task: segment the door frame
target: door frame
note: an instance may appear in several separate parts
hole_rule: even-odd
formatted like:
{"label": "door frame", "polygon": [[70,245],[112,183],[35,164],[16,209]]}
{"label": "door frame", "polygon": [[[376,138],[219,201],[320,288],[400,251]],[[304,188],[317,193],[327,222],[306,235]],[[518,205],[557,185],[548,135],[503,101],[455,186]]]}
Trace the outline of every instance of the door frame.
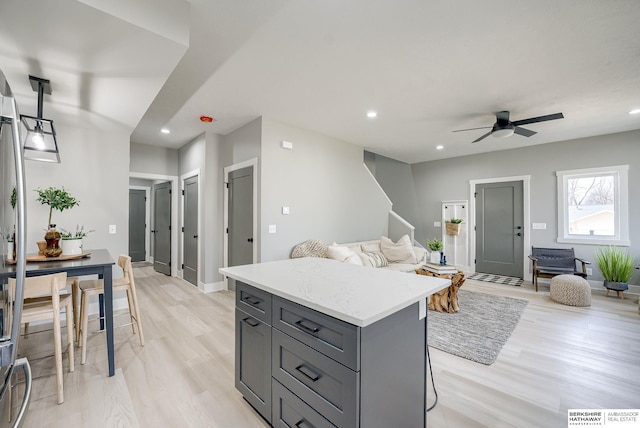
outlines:
{"label": "door frame", "polygon": [[223,267],[228,267],[228,234],[225,232],[228,227],[228,203],[229,201],[227,184],[229,181],[229,174],[233,171],[247,167],[253,167],[253,235],[254,239],[253,246],[253,263],[257,263],[259,255],[258,249],[261,241],[258,226],[258,158],[253,158],[246,161],[224,167],[224,182],[223,223]]}
{"label": "door frame", "polygon": [[[150,180],[165,181],[171,182],[171,201],[172,205],[171,214],[171,242],[178,242],[178,177],[169,175],[156,174],[133,172],[129,172],[129,178],[137,178]],[[178,277],[178,251],[171,250],[171,277]]]}
{"label": "door frame", "polygon": [[[197,205],[196,209],[198,214],[197,227],[197,233],[198,237],[201,237],[201,220],[202,216],[200,211],[201,207],[201,182],[202,182],[199,168],[180,176],[181,196],[185,196],[183,195],[185,188],[185,181],[190,178],[197,177],[198,184]],[[184,197],[181,197],[180,200],[180,210],[181,214],[180,223],[181,225],[180,230],[180,238],[179,242],[180,246],[180,267],[178,270],[180,278],[183,278],[183,274],[182,263],[184,263],[184,220],[185,214]],[[200,289],[204,289],[204,284],[200,281],[201,253],[200,239],[198,239],[197,252],[197,262],[198,270],[197,287]]]}
{"label": "door frame", "polygon": [[474,272],[476,267],[476,207],[476,201],[474,196],[475,190],[477,184],[482,184],[515,181],[521,181],[523,184],[523,229],[524,236],[523,243],[523,277],[526,278],[529,271],[529,265],[528,252],[531,247],[531,243],[530,234],[531,230],[530,209],[530,185],[531,175],[502,177],[483,179],[474,179],[470,180],[469,200],[470,202],[469,222],[473,233],[469,233],[470,265]]}
{"label": "door frame", "polygon": [[149,187],[133,185],[129,185],[129,190],[145,190],[145,263],[150,261],[150,212],[150,204],[151,200],[150,195],[151,188]]}

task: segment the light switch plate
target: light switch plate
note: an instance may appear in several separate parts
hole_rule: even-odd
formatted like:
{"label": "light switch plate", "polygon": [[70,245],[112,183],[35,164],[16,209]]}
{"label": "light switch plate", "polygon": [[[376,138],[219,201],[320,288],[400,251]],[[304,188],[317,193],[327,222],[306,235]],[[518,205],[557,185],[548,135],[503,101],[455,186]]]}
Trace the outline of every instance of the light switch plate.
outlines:
{"label": "light switch plate", "polygon": [[290,213],[290,207],[283,206],[282,209],[282,214],[285,215],[289,215]]}
{"label": "light switch plate", "polygon": [[441,227],[441,222],[439,221],[434,221],[434,227]]}
{"label": "light switch plate", "polygon": [[116,234],[116,225],[109,225],[109,234]]}
{"label": "light switch plate", "polygon": [[272,234],[276,233],[276,225],[272,225],[274,224],[270,225],[269,225],[268,229],[268,233]]}
{"label": "light switch plate", "polygon": [[292,150],[293,146],[293,143],[288,141],[283,140],[281,143],[281,146],[283,149]]}
{"label": "light switch plate", "polygon": [[532,223],[532,229],[539,230],[546,230],[546,223]]}

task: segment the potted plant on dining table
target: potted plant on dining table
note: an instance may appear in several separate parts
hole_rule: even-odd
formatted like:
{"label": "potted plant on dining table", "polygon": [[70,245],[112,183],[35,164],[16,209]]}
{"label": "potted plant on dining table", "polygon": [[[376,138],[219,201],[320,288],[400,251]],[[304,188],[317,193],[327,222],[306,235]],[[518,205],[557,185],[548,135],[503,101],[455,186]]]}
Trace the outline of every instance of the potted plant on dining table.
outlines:
{"label": "potted plant on dining table", "polygon": [[43,252],[46,257],[57,257],[62,253],[62,249],[58,246],[61,236],[60,232],[56,230],[56,225],[51,223],[53,210],[57,210],[61,212],[72,207],[79,205],[79,201],[72,196],[63,188],[50,187],[45,189],[37,189],[38,196],[37,201],[44,205],[49,206],[49,214],[47,226],[47,231],[45,235],[46,247]]}
{"label": "potted plant on dining table", "polygon": [[84,231],[84,226],[77,226],[75,232],[71,232],[64,229],[60,227],[61,233],[61,246],[63,255],[79,255],[83,254],[83,240],[89,233],[95,230]]}

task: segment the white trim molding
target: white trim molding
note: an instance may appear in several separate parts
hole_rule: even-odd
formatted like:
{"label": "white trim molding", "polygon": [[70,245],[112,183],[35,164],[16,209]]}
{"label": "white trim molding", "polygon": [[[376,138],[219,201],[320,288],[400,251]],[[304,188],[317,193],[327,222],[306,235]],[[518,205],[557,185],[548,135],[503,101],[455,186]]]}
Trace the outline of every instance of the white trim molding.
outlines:
{"label": "white trim molding", "polygon": [[[558,230],[557,243],[563,243],[593,245],[615,245],[630,246],[629,234],[628,165],[613,166],[572,170],[556,171],[557,180],[558,216],[557,222]],[[569,221],[568,202],[568,179],[583,177],[606,176],[613,176],[615,181],[614,188],[615,195],[614,206],[614,235],[610,236],[598,235],[582,235],[570,234],[568,227]]]}
{"label": "white trim molding", "polygon": [[469,242],[470,266],[475,272],[476,246],[476,238],[475,234],[476,220],[476,204],[474,196],[476,184],[493,183],[515,181],[521,181],[523,185],[523,231],[524,235],[523,240],[523,280],[529,272],[529,262],[527,249],[531,249],[531,240],[530,236],[531,232],[530,193],[530,187],[531,175],[518,176],[504,177],[470,180],[470,187],[469,198],[470,202],[469,221],[470,228],[469,235]]}

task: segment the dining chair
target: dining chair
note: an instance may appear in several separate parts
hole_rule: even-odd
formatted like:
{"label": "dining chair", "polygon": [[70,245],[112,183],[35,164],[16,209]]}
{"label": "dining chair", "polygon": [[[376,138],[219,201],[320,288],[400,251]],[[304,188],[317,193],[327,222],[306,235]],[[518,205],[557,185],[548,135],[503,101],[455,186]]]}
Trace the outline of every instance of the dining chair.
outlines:
{"label": "dining chair", "polygon": [[[113,291],[126,291],[132,330],[134,335],[137,328],[141,346],[144,346],[144,338],[138,303],[132,266],[130,257],[126,255],[119,255],[117,264],[123,269],[123,278],[114,278],[112,281],[113,287]],[[79,340],[81,351],[81,364],[86,364],[86,359],[89,306],[90,296],[104,294],[104,284],[102,279],[95,280],[86,280],[78,282],[81,295],[80,312],[80,321]]]}
{"label": "dining chair", "polygon": [[[69,361],[69,371],[74,373],[75,365],[74,361],[73,328],[73,312],[71,295],[60,293],[67,285],[65,272],[56,274],[31,277],[27,277],[25,281],[23,310],[20,322],[24,324],[48,320],[53,320],[54,354],[56,371],[57,403],[61,405],[64,401],[62,355],[62,331],[60,314],[63,307],[65,311],[67,336],[67,349]],[[9,278],[9,301],[13,303],[15,292],[15,278]]]}
{"label": "dining chair", "polygon": [[[66,282],[67,286],[71,286],[72,305],[73,317],[74,334],[77,342],[79,337],[79,328],[80,330],[79,321],[79,277],[67,277]],[[24,323],[24,334],[26,337],[29,333],[29,323]]]}

